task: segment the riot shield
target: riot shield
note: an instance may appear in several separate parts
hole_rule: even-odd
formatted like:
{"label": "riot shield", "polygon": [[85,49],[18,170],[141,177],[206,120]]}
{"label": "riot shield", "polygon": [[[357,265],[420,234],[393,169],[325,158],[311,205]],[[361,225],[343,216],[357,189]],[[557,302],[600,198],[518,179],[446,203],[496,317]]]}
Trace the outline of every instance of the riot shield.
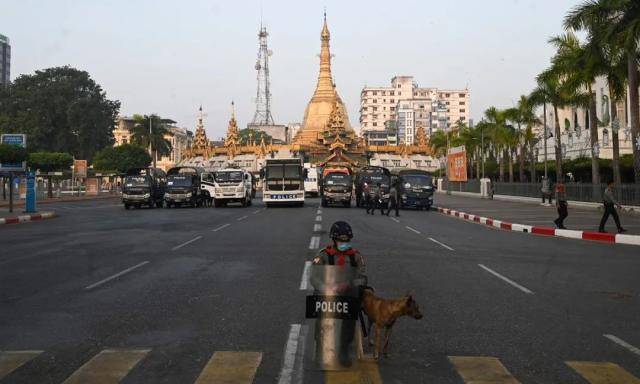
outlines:
{"label": "riot shield", "polygon": [[311,265],[310,278],[311,284],[314,290],[313,295],[307,296],[306,309],[306,318],[315,320],[313,363],[316,368],[324,370],[338,370],[347,368],[351,366],[356,355],[356,350],[354,346],[354,339],[356,332],[356,324],[360,310],[359,290],[357,284],[357,268],[346,265],[341,266],[321,265]]}

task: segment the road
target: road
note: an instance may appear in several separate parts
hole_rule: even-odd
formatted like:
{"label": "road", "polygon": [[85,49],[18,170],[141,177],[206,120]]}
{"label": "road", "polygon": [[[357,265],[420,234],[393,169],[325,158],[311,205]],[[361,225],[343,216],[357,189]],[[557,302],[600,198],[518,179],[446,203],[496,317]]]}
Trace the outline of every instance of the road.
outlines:
{"label": "road", "polygon": [[[124,210],[117,200],[51,204],[47,208],[59,212],[55,220],[0,227],[0,383],[90,383],[107,371],[112,383],[210,383],[226,378],[237,383],[470,383],[482,379],[492,383],[639,383],[640,373],[640,253],[637,247],[531,235],[493,229],[432,212],[402,211],[399,218],[368,216],[357,208],[319,208],[319,199],[308,199],[304,208],[265,208],[258,199],[249,207]],[[393,329],[391,356],[376,364],[367,361],[348,371],[327,374],[307,368],[304,354],[313,341],[311,320],[305,320],[304,264],[328,241],[328,229],[335,220],[346,220],[354,227],[354,244],[366,258],[368,279],[381,297],[396,298],[412,291],[425,318],[418,320],[401,318]]]}

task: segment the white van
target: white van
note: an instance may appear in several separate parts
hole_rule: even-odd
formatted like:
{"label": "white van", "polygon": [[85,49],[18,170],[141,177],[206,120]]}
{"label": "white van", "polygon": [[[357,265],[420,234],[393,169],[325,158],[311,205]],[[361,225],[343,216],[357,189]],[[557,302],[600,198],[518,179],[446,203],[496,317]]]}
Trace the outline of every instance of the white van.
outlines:
{"label": "white van", "polygon": [[252,205],[253,187],[252,175],[245,170],[241,169],[227,168],[213,172],[213,203],[215,207],[226,206],[228,203],[237,202],[244,206],[248,206]]}
{"label": "white van", "polygon": [[307,175],[304,182],[304,190],[306,195],[311,196],[311,195],[315,196],[319,196],[319,189],[317,168],[309,164],[311,163],[305,163],[304,166],[307,171]]}

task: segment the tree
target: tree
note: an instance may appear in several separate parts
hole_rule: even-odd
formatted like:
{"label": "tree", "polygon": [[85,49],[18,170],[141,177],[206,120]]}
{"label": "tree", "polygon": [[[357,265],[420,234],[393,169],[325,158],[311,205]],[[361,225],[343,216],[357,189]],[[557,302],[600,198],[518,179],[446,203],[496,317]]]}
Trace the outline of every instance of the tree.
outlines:
{"label": "tree", "polygon": [[115,171],[120,173],[124,173],[131,168],[139,168],[148,167],[151,162],[151,158],[146,149],[135,144],[124,144],[116,147],[109,147],[97,152],[94,156],[93,163],[94,169],[102,171]]}
{"label": "tree", "polygon": [[265,143],[269,143],[273,138],[268,134],[266,132],[250,128],[246,128],[239,131],[239,139],[241,142],[248,143],[251,141],[255,143],[260,143],[263,138]]}
{"label": "tree", "polygon": [[106,98],[106,94],[87,72],[66,66],[40,70],[31,75],[22,75],[0,92],[0,132],[15,133],[26,133],[28,137],[30,150],[39,151],[66,152],[83,159],[89,159],[94,152],[113,143],[113,127],[120,105],[119,101],[113,101]]}
{"label": "tree", "polygon": [[[29,155],[28,165],[33,169],[36,169],[43,173],[46,173],[65,170],[69,168],[73,163],[73,157],[67,153],[43,152],[34,152]],[[48,197],[53,198],[52,187],[52,176],[47,173],[48,184]]]}
{"label": "tree", "polygon": [[25,161],[28,159],[29,155],[27,151],[24,147],[18,145],[8,144],[0,144],[0,163],[20,163]]}
{"label": "tree", "polygon": [[150,148],[150,156],[152,156],[154,168],[156,164],[158,156],[162,156],[170,154],[171,150],[171,143],[165,138],[169,133],[167,127],[166,120],[162,119],[159,116],[151,114],[153,115],[134,115],[133,142],[145,148]]}

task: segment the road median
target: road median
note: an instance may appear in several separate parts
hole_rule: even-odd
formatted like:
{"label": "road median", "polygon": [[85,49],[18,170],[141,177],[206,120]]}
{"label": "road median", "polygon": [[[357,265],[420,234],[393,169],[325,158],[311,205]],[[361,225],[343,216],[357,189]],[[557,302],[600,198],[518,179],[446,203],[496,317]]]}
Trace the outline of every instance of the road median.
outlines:
{"label": "road median", "polygon": [[29,214],[14,216],[0,217],[0,225],[9,224],[16,224],[28,222],[39,221],[56,217],[55,212],[48,211],[34,214]]}

